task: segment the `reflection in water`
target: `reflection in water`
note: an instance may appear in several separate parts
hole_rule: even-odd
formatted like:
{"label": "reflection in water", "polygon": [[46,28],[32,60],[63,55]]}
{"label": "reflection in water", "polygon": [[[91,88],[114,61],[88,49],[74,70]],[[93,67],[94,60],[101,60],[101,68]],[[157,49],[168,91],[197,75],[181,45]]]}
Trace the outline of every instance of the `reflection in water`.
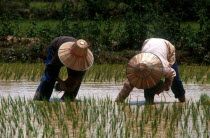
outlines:
{"label": "reflection in water", "polygon": [[[117,97],[118,93],[121,89],[123,83],[95,82],[86,82],[81,85],[77,98],[88,97],[94,97],[99,99],[104,98],[108,96],[113,100]],[[0,92],[1,96],[7,96],[9,95],[13,97],[19,96],[21,97],[32,98],[38,86],[39,82],[25,81],[24,80],[20,81],[6,81],[0,80]],[[198,100],[201,94],[205,93],[209,95],[210,95],[210,84],[186,84],[188,85],[184,85],[186,91],[186,95],[187,99]],[[131,104],[135,104],[138,100],[139,103],[143,103],[145,101],[143,91],[142,89],[136,89],[134,88],[129,97]],[[160,96],[156,95],[155,97],[155,101],[156,103],[161,101],[162,100],[166,102],[171,102],[178,101],[174,98],[174,94],[170,91],[169,92],[165,92],[159,95]],[[54,91],[52,95],[52,97],[59,98],[62,96],[63,92],[59,93]]]}

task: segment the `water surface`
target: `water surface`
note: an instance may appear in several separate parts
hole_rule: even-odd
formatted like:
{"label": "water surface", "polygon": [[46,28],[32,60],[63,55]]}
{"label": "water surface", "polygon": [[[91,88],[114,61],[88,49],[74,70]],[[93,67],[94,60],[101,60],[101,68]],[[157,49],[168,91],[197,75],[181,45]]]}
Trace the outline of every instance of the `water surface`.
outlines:
{"label": "water surface", "polygon": [[[94,97],[100,99],[104,98],[108,96],[114,101],[118,94],[122,88],[123,83],[97,82],[83,82],[81,86],[77,96],[77,98],[88,97]],[[14,81],[12,80],[8,81],[0,80],[0,95],[5,97],[10,95],[10,96],[14,97],[21,96],[19,97],[33,98],[33,96],[39,84],[39,82],[27,81],[23,80],[19,81]],[[188,99],[197,100],[199,99],[200,95],[205,93],[209,95],[210,97],[210,84],[184,84],[184,87],[186,91],[186,98]],[[144,103],[145,99],[144,98],[143,90],[134,88],[133,90],[128,98],[132,104],[138,101],[140,103]],[[155,96],[155,102],[157,103],[161,101],[162,100],[166,102],[174,102],[178,100],[174,98],[174,94],[173,94],[170,89],[168,92],[161,93],[158,97],[158,95]],[[59,92],[53,91],[52,98],[59,98],[62,96],[63,92],[57,93]]]}

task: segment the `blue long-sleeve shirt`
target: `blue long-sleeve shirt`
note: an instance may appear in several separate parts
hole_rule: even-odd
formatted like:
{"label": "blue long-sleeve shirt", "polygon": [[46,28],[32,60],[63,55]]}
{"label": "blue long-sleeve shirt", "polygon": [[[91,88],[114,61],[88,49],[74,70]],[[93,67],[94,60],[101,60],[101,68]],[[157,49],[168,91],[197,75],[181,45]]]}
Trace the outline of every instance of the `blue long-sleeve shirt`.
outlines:
{"label": "blue long-sleeve shirt", "polygon": [[[56,38],[51,42],[50,46],[49,44],[48,52],[48,56],[46,61],[45,76],[46,76],[48,80],[53,80],[53,81],[57,78],[61,67],[64,66],[62,62],[60,60],[58,56],[58,51],[61,45],[66,42],[73,42],[78,41],[75,38],[66,36],[61,36]],[[68,72],[72,72],[74,71],[70,69],[68,68],[67,67],[68,73],[69,76],[71,74]]]}

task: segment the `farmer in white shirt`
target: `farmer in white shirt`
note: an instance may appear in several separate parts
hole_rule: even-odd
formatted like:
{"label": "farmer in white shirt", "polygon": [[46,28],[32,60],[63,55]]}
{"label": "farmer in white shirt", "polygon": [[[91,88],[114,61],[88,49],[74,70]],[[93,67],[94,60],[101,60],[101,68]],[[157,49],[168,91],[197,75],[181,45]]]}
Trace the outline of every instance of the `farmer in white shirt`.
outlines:
{"label": "farmer in white shirt", "polygon": [[[129,61],[126,72],[128,79],[126,80],[122,89],[118,95],[115,101],[117,102],[121,102],[125,100],[133,89],[135,87],[140,89],[144,89],[144,96],[146,100],[146,102],[154,104],[154,98],[155,94],[159,94],[164,91],[168,91],[171,87],[172,91],[175,95],[175,98],[178,98],[180,102],[185,102],[185,91],[183,87],[182,82],[179,77],[177,64],[175,60],[175,48],[169,41],[159,38],[146,39],[142,47],[141,52],[141,53],[135,56]],[[165,81],[164,83],[161,79],[163,75],[165,77]]]}

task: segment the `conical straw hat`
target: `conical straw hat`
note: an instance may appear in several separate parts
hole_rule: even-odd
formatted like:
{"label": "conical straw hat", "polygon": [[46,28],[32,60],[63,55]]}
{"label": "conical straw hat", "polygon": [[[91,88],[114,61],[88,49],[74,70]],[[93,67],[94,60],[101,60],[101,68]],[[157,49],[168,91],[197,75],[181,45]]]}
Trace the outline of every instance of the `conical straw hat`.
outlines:
{"label": "conical straw hat", "polygon": [[67,67],[77,71],[83,71],[89,69],[92,65],[94,60],[92,52],[88,49],[88,45],[86,41],[82,39],[81,39],[74,42],[69,42],[63,43],[60,47],[58,51],[58,55],[61,62]]}
{"label": "conical straw hat", "polygon": [[163,75],[163,66],[161,60],[155,55],[151,53],[140,53],[133,57],[129,62],[126,69],[126,74],[128,79],[131,84],[132,85],[137,88],[142,89],[150,88],[156,85],[160,80]]}

